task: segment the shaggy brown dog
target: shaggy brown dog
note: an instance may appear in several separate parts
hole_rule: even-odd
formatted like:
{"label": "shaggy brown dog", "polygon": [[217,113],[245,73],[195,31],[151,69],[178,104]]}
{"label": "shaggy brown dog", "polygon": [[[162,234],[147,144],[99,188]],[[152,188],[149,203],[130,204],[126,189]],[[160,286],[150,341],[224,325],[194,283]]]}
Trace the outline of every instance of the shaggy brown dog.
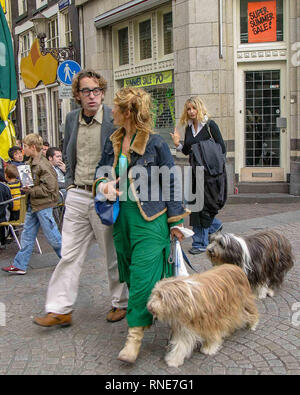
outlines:
{"label": "shaggy brown dog", "polygon": [[233,234],[220,233],[212,236],[206,252],[211,261],[214,266],[226,263],[234,264],[242,268],[247,276],[253,291],[257,293],[258,297],[263,300],[267,295],[274,296],[274,288],[278,287],[282,284],[285,274],[293,267],[294,261],[290,242],[282,235],[274,231],[261,231],[249,236],[239,237]]}
{"label": "shaggy brown dog", "polygon": [[147,308],[157,319],[170,325],[172,330],[171,349],[166,355],[165,360],[168,366],[177,367],[183,364],[186,357],[190,357],[197,342],[202,344],[201,350],[204,354],[211,355],[215,354],[221,346],[223,339],[237,329],[243,327],[248,324],[252,330],[255,330],[258,320],[258,313],[255,301],[247,277],[239,267],[231,265],[223,265],[199,274],[175,277],[161,280],[155,286],[149,299]]}

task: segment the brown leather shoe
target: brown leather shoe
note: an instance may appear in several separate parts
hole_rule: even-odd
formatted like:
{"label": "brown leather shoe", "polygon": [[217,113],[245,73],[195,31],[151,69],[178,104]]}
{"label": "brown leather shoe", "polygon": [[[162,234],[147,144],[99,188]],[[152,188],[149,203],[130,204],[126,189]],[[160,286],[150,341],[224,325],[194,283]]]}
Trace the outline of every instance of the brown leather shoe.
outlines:
{"label": "brown leather shoe", "polygon": [[33,320],[34,323],[41,326],[46,327],[51,327],[56,325],[60,325],[62,327],[70,326],[72,323],[72,313],[64,314],[48,313],[48,314],[42,317],[35,317]]}
{"label": "brown leather shoe", "polygon": [[126,315],[126,308],[124,308],[122,309],[113,307],[109,312],[106,318],[108,322],[116,322],[122,320]]}

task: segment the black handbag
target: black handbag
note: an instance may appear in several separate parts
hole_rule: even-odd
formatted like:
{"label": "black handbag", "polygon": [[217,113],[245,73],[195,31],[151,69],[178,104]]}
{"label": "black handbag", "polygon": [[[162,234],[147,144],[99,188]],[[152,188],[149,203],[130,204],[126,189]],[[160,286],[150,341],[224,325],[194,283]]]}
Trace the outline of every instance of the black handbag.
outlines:
{"label": "black handbag", "polygon": [[205,170],[212,176],[216,176],[221,174],[224,172],[225,160],[225,154],[223,154],[221,145],[215,142],[210,130],[209,124],[207,124],[207,128],[210,135],[210,137],[208,140],[204,140],[192,145],[191,149],[193,153],[198,164],[204,166]]}

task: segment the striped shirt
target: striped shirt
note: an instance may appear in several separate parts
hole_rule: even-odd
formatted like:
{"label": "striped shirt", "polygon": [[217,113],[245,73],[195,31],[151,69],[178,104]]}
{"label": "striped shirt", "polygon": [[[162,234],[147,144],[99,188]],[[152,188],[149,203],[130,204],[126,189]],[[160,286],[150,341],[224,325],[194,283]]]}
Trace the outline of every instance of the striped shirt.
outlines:
{"label": "striped shirt", "polygon": [[[19,197],[21,196],[21,192],[20,187],[21,189],[21,184],[19,180],[15,180],[17,181],[7,183],[10,189],[10,191],[13,199],[14,198]],[[13,206],[12,211],[19,211],[20,209],[20,200],[16,200],[13,202]]]}

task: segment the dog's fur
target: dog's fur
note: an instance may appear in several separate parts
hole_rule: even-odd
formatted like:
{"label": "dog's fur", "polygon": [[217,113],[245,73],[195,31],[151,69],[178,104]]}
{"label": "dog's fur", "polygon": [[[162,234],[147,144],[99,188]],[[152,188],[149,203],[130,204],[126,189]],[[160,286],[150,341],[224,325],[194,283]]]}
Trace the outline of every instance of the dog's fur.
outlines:
{"label": "dog's fur", "polygon": [[172,337],[170,343],[171,348],[164,358],[169,367],[178,367],[184,363],[184,359],[190,357],[197,342],[201,342],[201,352],[208,355],[214,355],[222,345],[223,339],[237,329],[249,325],[251,329],[255,330],[258,320],[258,313],[251,287],[245,274],[239,267],[231,265],[224,265],[211,269],[205,272],[188,276],[179,276],[161,280],[156,284],[148,301],[147,308],[157,319],[170,325],[172,332]]}
{"label": "dog's fur", "polygon": [[215,235],[211,236],[210,243],[207,248],[206,252],[213,265],[232,264],[239,266],[246,274],[253,290],[261,300],[267,296],[274,296],[274,289],[280,286],[284,279],[285,274],[293,267],[294,261],[291,245],[287,238],[280,234],[274,231],[261,231],[249,236],[239,237],[233,234],[219,233]]}

